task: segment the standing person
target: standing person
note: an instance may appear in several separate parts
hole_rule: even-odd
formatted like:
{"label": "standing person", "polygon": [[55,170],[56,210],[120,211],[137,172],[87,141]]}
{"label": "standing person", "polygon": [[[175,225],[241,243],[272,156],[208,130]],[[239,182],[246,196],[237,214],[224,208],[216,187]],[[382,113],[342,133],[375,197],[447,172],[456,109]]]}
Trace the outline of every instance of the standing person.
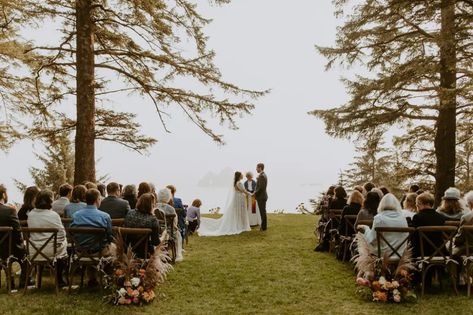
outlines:
{"label": "standing person", "polygon": [[262,162],[256,165],[256,170],[259,175],[257,179],[257,182],[254,194],[258,205],[261,217],[261,231],[265,231],[267,228],[267,221],[266,204],[268,199],[267,188],[267,182],[268,184],[267,176],[264,171],[265,166]]}
{"label": "standing person", "polygon": [[248,207],[250,226],[257,226],[261,224],[261,217],[257,204],[255,196],[252,194],[255,192],[256,186],[256,182],[253,178],[253,173],[247,171],[246,176],[247,180],[244,183],[244,185],[245,189],[252,195],[248,195]]}
{"label": "standing person", "polygon": [[73,188],[70,184],[64,184],[59,187],[59,198],[53,202],[52,206],[52,210],[57,213],[62,217],[64,216],[64,209],[70,202],[72,196],[72,192]]}
{"label": "standing person", "polygon": [[120,191],[119,184],[114,182],[110,182],[106,187],[108,196],[102,200],[98,209],[110,215],[111,219],[123,219],[126,215],[130,208],[129,202],[120,198]]}

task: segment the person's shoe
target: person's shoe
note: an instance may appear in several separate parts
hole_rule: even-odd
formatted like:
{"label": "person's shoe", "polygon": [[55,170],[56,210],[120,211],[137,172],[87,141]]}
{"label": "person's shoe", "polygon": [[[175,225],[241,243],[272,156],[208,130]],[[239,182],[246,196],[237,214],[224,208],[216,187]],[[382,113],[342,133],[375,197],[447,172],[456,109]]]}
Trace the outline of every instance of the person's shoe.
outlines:
{"label": "person's shoe", "polygon": [[322,243],[321,243],[315,247],[314,251],[317,252],[323,252],[327,251],[327,250],[326,246]]}

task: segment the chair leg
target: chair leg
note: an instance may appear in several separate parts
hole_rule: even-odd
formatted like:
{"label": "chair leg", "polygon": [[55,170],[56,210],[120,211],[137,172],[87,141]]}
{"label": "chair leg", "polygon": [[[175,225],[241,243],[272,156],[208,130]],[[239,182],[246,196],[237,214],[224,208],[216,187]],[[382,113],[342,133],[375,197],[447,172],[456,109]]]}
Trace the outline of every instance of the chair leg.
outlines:
{"label": "chair leg", "polygon": [[471,284],[472,286],[471,279],[471,275],[470,268],[472,267],[468,266],[467,265],[467,270],[466,274],[467,280],[467,296],[470,297],[471,293]]}
{"label": "chair leg", "polygon": [[[11,268],[11,264],[10,264],[4,268],[1,268],[4,270],[5,274],[6,281],[7,293],[10,294],[11,292],[11,283],[12,277]],[[1,270],[0,272],[0,279],[1,277]]]}
{"label": "chair leg", "polygon": [[[26,269],[26,275],[25,279],[29,279],[30,273],[31,275],[32,269],[33,268],[29,263]],[[27,291],[28,285],[28,280],[26,280],[24,286],[24,293],[28,292]]]}
{"label": "chair leg", "polygon": [[37,276],[36,274],[37,284],[36,286],[39,290],[42,286],[42,279],[43,267],[42,265],[38,265],[36,268]]}
{"label": "chair leg", "polygon": [[423,269],[421,275],[421,284],[422,288],[421,293],[421,297],[423,297],[425,292],[425,281],[426,273],[427,273],[425,269]]}

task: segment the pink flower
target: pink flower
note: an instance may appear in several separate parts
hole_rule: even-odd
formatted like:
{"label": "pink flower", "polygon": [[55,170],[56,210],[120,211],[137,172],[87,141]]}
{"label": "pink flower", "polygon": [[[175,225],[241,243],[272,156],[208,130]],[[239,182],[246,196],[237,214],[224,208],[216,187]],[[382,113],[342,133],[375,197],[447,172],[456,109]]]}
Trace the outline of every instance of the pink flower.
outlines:
{"label": "pink flower", "polygon": [[369,287],[370,285],[370,284],[369,280],[368,280],[360,277],[356,279],[356,283],[359,285]]}

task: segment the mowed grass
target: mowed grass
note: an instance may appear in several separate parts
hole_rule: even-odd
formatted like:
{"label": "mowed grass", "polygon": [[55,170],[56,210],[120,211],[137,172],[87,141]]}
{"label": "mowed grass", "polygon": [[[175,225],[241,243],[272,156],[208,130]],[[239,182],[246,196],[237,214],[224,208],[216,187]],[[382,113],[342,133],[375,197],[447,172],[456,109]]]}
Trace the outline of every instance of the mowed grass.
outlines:
{"label": "mowed grass", "polygon": [[57,297],[47,288],[22,294],[7,295],[0,293],[0,314],[181,314],[453,314],[471,314],[473,310],[473,296],[470,300],[463,294],[457,297],[448,290],[445,294],[427,295],[416,303],[409,303],[399,305],[374,303],[357,293],[354,283],[354,275],[350,264],[338,262],[331,254],[313,252],[315,241],[313,230],[316,219],[313,215],[269,215],[269,228],[267,232],[254,231],[235,236],[209,238],[191,237],[185,253],[185,260],[177,265],[169,275],[167,281],[158,290],[159,299],[147,307],[116,307],[104,304],[98,292],[83,292],[69,296],[63,292]]}

